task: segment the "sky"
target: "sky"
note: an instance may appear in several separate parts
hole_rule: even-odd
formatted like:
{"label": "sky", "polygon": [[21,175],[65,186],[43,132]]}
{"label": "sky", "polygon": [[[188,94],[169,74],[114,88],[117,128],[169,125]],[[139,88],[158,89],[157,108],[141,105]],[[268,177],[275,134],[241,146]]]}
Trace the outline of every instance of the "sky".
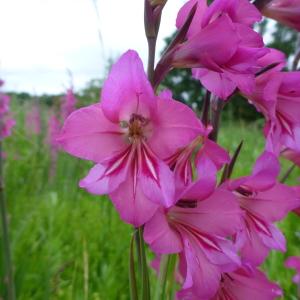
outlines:
{"label": "sky", "polygon": [[[90,79],[103,78],[110,58],[115,60],[124,52],[129,49],[135,49],[140,54],[145,64],[147,59],[147,43],[144,32],[143,17],[143,0],[96,0],[96,6],[94,0],[0,0],[0,77],[6,81],[6,91],[26,91],[37,95],[45,93],[63,93],[70,84],[70,77],[67,72],[68,68],[72,73],[75,90],[80,90]],[[163,12],[162,22],[158,40],[157,55],[164,46],[164,38],[171,35],[175,30],[175,22],[177,13],[185,0],[169,0]],[[101,31],[101,38],[98,36]]]}

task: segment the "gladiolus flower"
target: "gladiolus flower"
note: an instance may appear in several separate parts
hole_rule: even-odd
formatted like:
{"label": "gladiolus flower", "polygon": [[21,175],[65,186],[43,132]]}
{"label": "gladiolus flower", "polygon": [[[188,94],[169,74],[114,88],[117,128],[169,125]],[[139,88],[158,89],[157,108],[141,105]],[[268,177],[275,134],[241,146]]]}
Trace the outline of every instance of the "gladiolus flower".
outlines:
{"label": "gladiolus flower", "polygon": [[300,150],[300,121],[299,117],[300,103],[300,90],[299,86],[300,78],[300,72],[268,72],[258,77],[256,81],[256,90],[254,94],[247,96],[251,101],[264,115],[267,121],[264,131],[267,138],[267,150],[279,154],[281,150],[287,148],[299,152]]}
{"label": "gladiolus flower", "polygon": [[245,262],[255,265],[261,264],[268,254],[271,248],[284,252],[286,250],[285,239],[282,233],[273,223],[282,219],[286,216],[288,212],[299,206],[299,200],[293,188],[277,183],[276,178],[278,176],[280,168],[277,158],[271,153],[265,152],[259,158],[256,163],[250,176],[234,180],[228,186],[233,189],[236,196],[244,213],[244,221],[245,225],[243,230],[238,233],[236,237],[236,243],[240,250],[242,258]]}
{"label": "gladiolus flower", "polygon": [[[0,140],[1,140],[11,135],[11,130],[15,125],[16,121],[10,117],[9,111],[10,97],[4,93],[0,92]],[[0,87],[4,86],[4,81],[0,79]]]}
{"label": "gladiolus flower", "polygon": [[205,0],[190,0],[183,6],[178,15],[177,20],[177,27],[181,28],[185,22],[192,8],[197,5],[195,14],[187,35],[187,41],[175,47],[169,55],[173,67],[189,67],[193,69],[193,76],[201,81],[204,86],[214,94],[225,100],[237,88],[245,92],[251,92],[254,88],[254,83],[255,73],[259,70],[258,59],[267,53],[267,49],[264,46],[261,36],[254,31],[250,26],[261,19],[261,16],[257,9],[247,0],[215,0],[208,8]]}
{"label": "gladiolus flower", "polygon": [[194,185],[184,192],[180,201],[173,207],[169,209],[162,209],[158,210],[151,220],[145,224],[144,233],[144,238],[151,248],[157,254],[163,254],[178,253],[180,257],[180,261],[179,272],[183,278],[182,293],[191,293],[197,296],[197,299],[210,299],[217,291],[221,277],[222,272],[230,272],[239,266],[240,260],[231,241],[226,238],[230,236],[241,229],[241,213],[234,196],[226,191],[219,188],[207,198],[203,194],[200,186]]}
{"label": "gladiolus flower", "polygon": [[40,110],[38,104],[35,103],[32,107],[33,108],[29,111],[28,112],[26,116],[26,127],[29,133],[37,135],[41,133],[41,121]]}
{"label": "gladiolus flower", "polygon": [[56,151],[59,145],[57,141],[57,138],[59,135],[60,130],[61,126],[59,121],[55,114],[52,114],[49,119],[48,122],[48,130],[47,143],[52,147],[50,148]]}
{"label": "gladiolus flower", "polygon": [[64,121],[76,108],[76,104],[77,100],[74,94],[73,89],[74,88],[69,88],[71,89],[68,89],[66,94],[63,98],[63,103],[61,109],[61,117]]}
{"label": "gladiolus flower", "polygon": [[16,123],[14,119],[10,118],[2,117],[1,115],[2,120],[0,120],[0,140],[1,140],[11,135],[11,130],[15,125]]}
{"label": "gladiolus flower", "polygon": [[95,194],[108,194],[119,212],[123,220],[135,226],[139,226],[149,220],[160,206],[169,207],[173,205],[175,201],[174,175],[163,160],[173,155],[179,148],[183,148],[193,140],[201,131],[200,123],[193,111],[185,105],[172,99],[155,95],[143,69],[142,63],[136,52],[128,50],[113,67],[103,87],[101,103],[80,109],[72,113],[65,122],[59,141],[63,149],[74,156],[94,161],[98,164],[90,171],[89,175],[80,182],[80,186]]}
{"label": "gladiolus flower", "polygon": [[192,184],[193,181],[197,180],[197,181],[201,180],[205,186],[203,186],[203,191],[207,196],[214,190],[216,183],[216,172],[222,168],[224,164],[229,162],[230,158],[227,152],[217,144],[207,138],[212,128],[206,128],[202,125],[202,130],[201,135],[197,137],[186,147],[177,151],[174,155],[166,160],[166,161],[174,172],[176,185],[176,195],[180,195],[182,191]]}

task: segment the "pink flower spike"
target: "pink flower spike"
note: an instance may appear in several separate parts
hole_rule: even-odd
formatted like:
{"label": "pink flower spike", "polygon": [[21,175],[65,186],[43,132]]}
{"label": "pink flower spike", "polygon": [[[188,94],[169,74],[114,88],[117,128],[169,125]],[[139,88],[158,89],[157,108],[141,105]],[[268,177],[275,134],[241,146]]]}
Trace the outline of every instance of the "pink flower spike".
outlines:
{"label": "pink flower spike", "polygon": [[0,94],[0,115],[2,115],[8,112],[9,110],[10,97],[8,95],[1,93]]}
{"label": "pink flower spike", "polygon": [[59,134],[61,125],[55,114],[53,114],[49,117],[48,124],[48,131],[47,142],[51,147],[52,150],[55,151],[57,150],[59,145],[58,146],[57,138]]}
{"label": "pink flower spike", "polygon": [[72,113],[67,119],[58,140],[63,149],[74,156],[94,161],[98,164],[91,170],[87,177],[80,182],[80,186],[95,194],[109,194],[113,203],[119,212],[123,220],[136,226],[140,226],[150,219],[160,206],[169,207],[173,205],[175,201],[174,175],[165,162],[164,159],[173,155],[179,148],[183,148],[193,140],[202,130],[201,125],[193,111],[185,105],[170,98],[170,92],[157,97],[146,77],[142,63],[136,52],[128,50],[113,67],[103,87],[101,103],[80,109]]}
{"label": "pink flower spike", "polygon": [[300,31],[300,5],[299,0],[273,0],[267,5],[263,8],[262,12],[265,16],[273,19],[281,23],[297,30],[298,31]]}
{"label": "pink flower spike", "polygon": [[0,140],[1,140],[11,135],[11,131],[14,126],[15,126],[16,122],[14,119],[4,117],[4,119],[0,121]]}
{"label": "pink flower spike", "polygon": [[32,134],[39,135],[41,132],[41,121],[40,110],[39,105],[35,103],[32,107],[30,111],[27,112],[26,117],[26,127],[29,133]]}
{"label": "pink flower spike", "polygon": [[286,260],[285,265],[288,268],[292,268],[296,270],[297,274],[293,277],[293,281],[294,283],[299,285],[300,283],[300,257],[295,256],[291,256]]}
{"label": "pink flower spike", "polygon": [[74,88],[69,88],[67,91],[66,95],[63,98],[63,103],[61,107],[61,116],[64,121],[76,108],[76,104],[77,100],[74,94],[73,89]]}

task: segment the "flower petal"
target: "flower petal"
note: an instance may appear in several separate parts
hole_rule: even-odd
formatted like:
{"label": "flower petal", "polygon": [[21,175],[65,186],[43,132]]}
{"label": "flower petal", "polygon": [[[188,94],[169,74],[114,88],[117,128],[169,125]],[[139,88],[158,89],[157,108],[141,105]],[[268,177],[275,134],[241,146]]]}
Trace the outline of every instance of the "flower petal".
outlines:
{"label": "flower petal", "polygon": [[78,110],[74,112],[68,117],[58,138],[57,141],[65,151],[77,157],[89,160],[92,160],[98,163],[101,162],[113,154],[125,149],[126,147],[119,125],[112,123],[104,116],[100,104],[92,105]]}
{"label": "flower petal", "polygon": [[114,64],[108,77],[104,84],[101,94],[101,102],[105,116],[113,122],[125,121],[126,119],[128,122],[132,114],[138,114],[148,118],[152,112],[156,110],[156,103],[153,90],[144,71],[142,62],[137,53],[133,50],[129,50]]}
{"label": "flower petal", "polygon": [[164,98],[158,98],[158,112],[156,119],[153,123],[153,133],[151,137],[147,142],[155,154],[162,159],[165,159],[172,155],[180,148],[184,147],[188,144],[198,135],[205,130],[204,127],[193,111],[186,105],[171,98],[169,101]]}
{"label": "flower petal", "polygon": [[158,254],[165,254],[178,253],[182,251],[183,247],[180,235],[179,236],[178,232],[171,227],[168,222],[164,211],[161,209],[156,212],[156,214],[145,224],[144,231],[144,238],[154,252]]}

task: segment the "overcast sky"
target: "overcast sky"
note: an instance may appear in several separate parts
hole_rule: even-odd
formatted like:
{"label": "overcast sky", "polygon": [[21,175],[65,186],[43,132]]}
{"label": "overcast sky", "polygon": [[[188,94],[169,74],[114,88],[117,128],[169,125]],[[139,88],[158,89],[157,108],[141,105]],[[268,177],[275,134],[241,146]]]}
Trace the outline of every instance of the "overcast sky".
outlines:
{"label": "overcast sky", "polygon": [[[147,51],[147,44],[144,36],[143,17],[143,0],[97,0],[99,19],[98,19],[93,0],[0,0],[0,77],[6,80],[6,90],[26,91],[38,94],[43,93],[50,93],[63,92],[70,82],[66,69],[72,70],[76,90],[80,89],[89,80],[95,78],[102,78],[109,58],[115,58],[130,48],[138,51],[142,58],[146,63]],[[169,0],[164,10],[158,45],[158,53],[164,45],[163,39],[174,32],[176,15],[185,0]],[[103,42],[103,47],[99,39],[98,29],[100,29]]]}

